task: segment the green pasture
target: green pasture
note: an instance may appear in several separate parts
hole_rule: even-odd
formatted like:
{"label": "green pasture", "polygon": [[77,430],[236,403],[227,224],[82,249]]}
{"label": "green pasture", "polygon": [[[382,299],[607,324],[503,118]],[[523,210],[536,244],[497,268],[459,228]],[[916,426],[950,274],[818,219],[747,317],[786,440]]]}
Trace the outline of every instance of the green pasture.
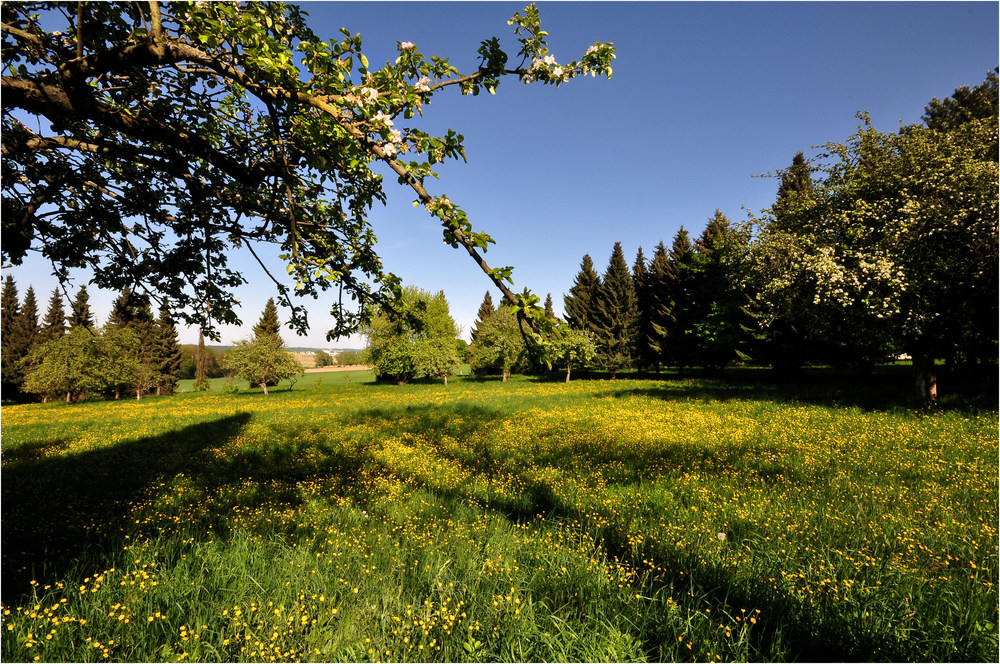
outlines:
{"label": "green pasture", "polygon": [[368,372],[305,375],[293,387],[225,393],[222,378],[209,390],[133,401],[5,406],[2,413],[2,660],[8,661],[995,661],[998,645],[998,441],[995,397],[928,407],[894,406],[898,376],[890,372],[865,383],[844,379],[775,384],[749,370],[723,379],[695,378],[555,381],[517,377],[508,382],[455,377],[448,384],[376,385]]}

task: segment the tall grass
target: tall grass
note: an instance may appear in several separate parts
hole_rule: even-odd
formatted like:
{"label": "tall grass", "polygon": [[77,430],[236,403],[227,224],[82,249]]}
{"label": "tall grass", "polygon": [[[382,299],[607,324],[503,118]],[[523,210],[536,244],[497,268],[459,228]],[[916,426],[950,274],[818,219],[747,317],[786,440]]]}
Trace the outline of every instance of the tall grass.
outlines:
{"label": "tall grass", "polygon": [[4,407],[2,444],[3,660],[8,661],[196,660],[201,661],[506,661],[995,660],[997,654],[998,472],[997,412],[979,409],[931,410],[848,406],[819,387],[793,392],[712,381],[451,382],[443,385],[383,386],[330,373],[317,382],[309,375],[289,391],[183,394],[134,402]]}

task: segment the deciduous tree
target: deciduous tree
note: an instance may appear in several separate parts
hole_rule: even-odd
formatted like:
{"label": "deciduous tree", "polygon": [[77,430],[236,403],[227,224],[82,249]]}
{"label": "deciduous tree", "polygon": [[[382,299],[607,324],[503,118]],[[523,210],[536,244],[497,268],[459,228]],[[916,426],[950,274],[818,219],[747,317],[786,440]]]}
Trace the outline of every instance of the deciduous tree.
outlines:
{"label": "deciduous tree", "polygon": [[274,335],[266,334],[251,339],[239,341],[225,356],[222,364],[235,375],[247,381],[252,386],[260,386],[266,396],[268,394],[268,385],[277,385],[281,380],[291,379],[304,373],[303,367],[290,353],[285,350],[279,338]]}
{"label": "deciduous tree", "polygon": [[496,38],[481,41],[478,69],[463,76],[446,58],[427,57],[411,42],[398,42],[396,60],[376,69],[362,52],[362,38],[344,29],[338,39],[312,33],[303,10],[283,3],[177,2],[127,3],[3,3],[3,172],[2,257],[18,265],[31,250],[50,260],[62,279],[71,267],[90,266],[96,285],[116,291],[139,284],[170,301],[178,318],[212,333],[214,322],[238,323],[233,289],[248,278],[228,261],[232,249],[241,248],[258,260],[257,244],[276,246],[296,287],[289,289],[274,279],[282,305],[291,308],[292,328],[302,332],[308,325],[305,309],[294,305],[289,294],[315,297],[329,288],[356,301],[356,312],[340,296],[331,308],[337,322],[330,335],[353,332],[379,302],[395,301],[400,282],[380,264],[367,214],[372,205],[385,199],[379,167],[390,169],[443,228],[444,241],[465,250],[511,304],[522,304],[521,314],[529,320],[542,317],[511,289],[511,267],[491,268],[482,255],[493,239],[473,228],[466,214],[444,194],[432,194],[423,184],[442,160],[466,157],[461,135],[451,130],[439,138],[409,124],[422,116],[434,96],[453,86],[465,94],[494,93],[504,77],[557,86],[579,75],[610,75],[614,46],[597,42],[577,60],[559,63],[550,52],[533,4],[510,19],[519,48],[513,68]]}

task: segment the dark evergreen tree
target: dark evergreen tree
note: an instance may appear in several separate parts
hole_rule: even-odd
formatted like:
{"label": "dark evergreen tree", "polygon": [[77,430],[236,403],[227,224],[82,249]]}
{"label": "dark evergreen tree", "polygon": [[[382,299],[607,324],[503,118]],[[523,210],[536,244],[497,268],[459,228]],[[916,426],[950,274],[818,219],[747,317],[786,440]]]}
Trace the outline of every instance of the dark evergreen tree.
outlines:
{"label": "dark evergreen tree", "polygon": [[175,391],[182,364],[182,353],[178,340],[177,330],[167,307],[163,306],[160,310],[159,316],[154,327],[154,339],[153,360],[156,373],[156,394],[169,394]]}
{"label": "dark evergreen tree", "polygon": [[0,298],[0,345],[0,360],[2,360],[2,391],[3,397],[12,399],[17,396],[17,374],[18,358],[15,358],[13,351],[14,345],[14,325],[19,316],[20,310],[17,288],[12,275],[6,274]]}
{"label": "dark evergreen tree", "polygon": [[593,304],[601,285],[601,280],[594,268],[592,260],[589,254],[583,257],[580,271],[576,277],[568,295],[564,295],[564,317],[571,328],[581,330],[592,331]]}
{"label": "dark evergreen tree", "polygon": [[593,303],[593,330],[596,336],[598,358],[604,368],[611,371],[613,379],[617,376],[618,370],[629,367],[633,361],[632,349],[638,315],[635,292],[630,271],[624,256],[620,242],[616,242],[601,284]]}
{"label": "dark evergreen tree", "polygon": [[555,320],[556,318],[554,311],[552,298],[551,293],[547,293],[546,298],[544,304],[544,310],[546,318],[550,320]]}
{"label": "dark evergreen tree", "polygon": [[748,249],[746,238],[732,227],[721,211],[717,210],[696,242],[692,256],[690,294],[692,328],[698,364],[712,370],[717,370],[737,359],[745,359],[743,348],[749,340],[746,307],[748,302],[744,287],[744,264]]}
{"label": "dark evergreen tree", "polygon": [[93,329],[95,324],[89,304],[89,295],[84,285],[81,285],[76,297],[71,306],[68,322],[70,329],[82,326],[88,328]]}
{"label": "dark evergreen tree", "polygon": [[135,320],[137,315],[136,308],[139,304],[139,297],[133,293],[130,288],[126,288],[113,303],[107,323],[108,325],[119,328],[128,326]]}
{"label": "dark evergreen tree", "polygon": [[[979,119],[996,118],[1000,112],[1000,97],[998,97],[998,68],[989,72],[985,81],[971,90],[968,86],[961,86],[954,91],[953,95],[943,100],[936,97],[925,107],[925,112],[922,118],[926,124],[927,128],[938,131],[950,131],[968,122]],[[994,148],[993,155],[997,152]]]}
{"label": "dark evergreen tree", "polygon": [[632,270],[633,285],[636,297],[637,317],[633,342],[634,354],[637,367],[640,370],[658,366],[656,350],[650,345],[650,338],[652,330],[652,296],[653,276],[646,261],[642,247],[640,245]]}
{"label": "dark evergreen tree", "polygon": [[20,393],[25,373],[25,368],[22,363],[41,340],[39,332],[37,302],[33,288],[29,286],[10,327],[9,337],[5,335],[6,346],[4,350],[5,371],[4,382],[11,383],[13,389],[10,396],[15,397]]}
{"label": "dark evergreen tree", "polygon": [[273,298],[269,298],[259,320],[253,329],[255,338],[260,338],[266,334],[271,334],[280,338],[280,323],[278,317],[277,309]]}
{"label": "dark evergreen tree", "polygon": [[67,320],[63,297],[59,288],[55,288],[51,296],[47,311],[42,323],[41,334],[47,340],[59,338],[65,334],[67,328],[66,323]]}
{"label": "dark evergreen tree", "polygon": [[194,360],[195,370],[195,381],[193,386],[195,391],[205,391],[209,389],[210,385],[208,379],[208,353],[205,343],[203,330],[199,330],[199,338],[198,345]]}
{"label": "dark evergreen tree", "polygon": [[691,366],[695,360],[694,323],[692,301],[692,247],[687,230],[682,226],[674,238],[669,256],[670,278],[671,289],[669,295],[672,306],[672,314],[669,327],[666,332],[664,361],[668,364],[677,367],[682,375],[686,366]]}
{"label": "dark evergreen tree", "polygon": [[470,335],[471,341],[475,342],[478,336],[479,330],[483,323],[495,312],[495,308],[493,302],[490,292],[486,291],[483,302],[481,304],[477,314],[477,318],[473,325]]}
{"label": "dark evergreen tree", "polygon": [[661,363],[668,363],[669,343],[674,324],[674,294],[676,271],[670,260],[670,254],[661,240],[656,247],[654,255],[649,265],[647,301],[649,328],[642,342],[646,344],[654,355],[654,367],[658,373]]}

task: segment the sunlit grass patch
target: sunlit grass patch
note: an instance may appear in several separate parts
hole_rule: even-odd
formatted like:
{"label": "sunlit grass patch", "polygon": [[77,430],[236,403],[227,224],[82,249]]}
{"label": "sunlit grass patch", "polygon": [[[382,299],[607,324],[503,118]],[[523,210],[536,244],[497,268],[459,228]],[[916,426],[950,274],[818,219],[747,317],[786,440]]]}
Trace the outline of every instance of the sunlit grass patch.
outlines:
{"label": "sunlit grass patch", "polygon": [[3,657],[13,661],[187,660],[210,661],[700,660],[879,659],[989,660],[997,648],[997,415],[995,411],[869,410],[767,397],[740,388],[724,398],[708,398],[705,383],[641,381],[512,382],[506,384],[471,381],[397,387],[343,382],[259,395],[190,394],[128,403],[54,404],[3,409]]}

